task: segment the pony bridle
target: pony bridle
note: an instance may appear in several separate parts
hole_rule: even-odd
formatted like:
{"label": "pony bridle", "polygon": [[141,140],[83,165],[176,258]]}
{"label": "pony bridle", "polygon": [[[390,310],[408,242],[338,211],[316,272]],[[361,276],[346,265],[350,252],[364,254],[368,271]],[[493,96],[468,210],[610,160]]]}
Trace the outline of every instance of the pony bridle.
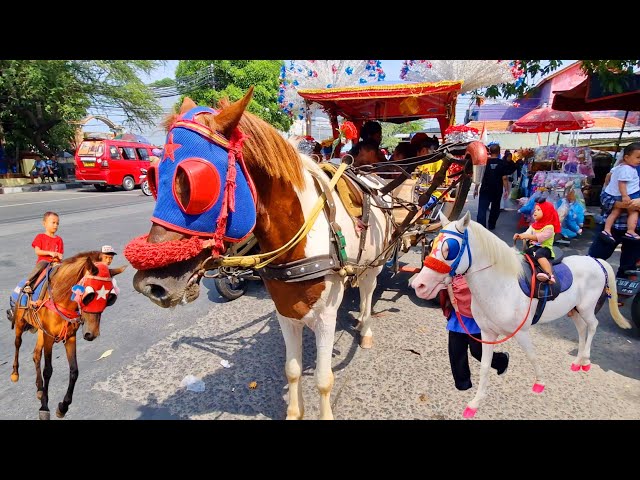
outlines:
{"label": "pony bridle", "polygon": [[[455,231],[443,229],[433,241],[431,253],[424,259],[424,267],[431,269],[439,273],[448,274],[441,283],[446,285],[450,283],[452,278],[457,275],[465,275],[470,269],[472,262],[472,257],[468,239],[468,229],[462,233]],[[468,257],[468,265],[464,272],[456,273],[465,252]],[[461,242],[453,238],[446,238],[445,234],[452,235],[461,239]],[[436,257],[439,253],[443,260]],[[446,248],[446,253],[442,250]],[[446,263],[451,260],[451,263]]]}
{"label": "pony bridle", "polygon": [[85,274],[78,284],[72,287],[72,300],[77,303],[80,316],[83,312],[92,313],[101,313],[109,306],[113,305],[117,298],[117,292],[107,266],[100,263],[98,275]]}

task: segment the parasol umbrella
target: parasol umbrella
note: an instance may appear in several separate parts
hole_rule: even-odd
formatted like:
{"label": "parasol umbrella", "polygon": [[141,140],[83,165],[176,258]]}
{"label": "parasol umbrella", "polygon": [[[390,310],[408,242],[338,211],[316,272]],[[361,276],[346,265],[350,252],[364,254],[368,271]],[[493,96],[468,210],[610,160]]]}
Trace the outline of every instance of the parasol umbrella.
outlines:
{"label": "parasol umbrella", "polygon": [[585,112],[558,111],[546,106],[531,111],[512,124],[509,130],[515,133],[553,132],[567,130],[579,130],[594,126],[594,121],[590,114]]}
{"label": "parasol umbrella", "polygon": [[586,111],[619,110],[625,111],[623,122],[616,145],[616,153],[618,152],[629,111],[640,111],[640,74],[614,74],[618,79],[619,87],[616,92],[610,90],[603,78],[594,73],[590,75],[581,83],[570,90],[560,91],[554,91],[553,108],[565,111]]}

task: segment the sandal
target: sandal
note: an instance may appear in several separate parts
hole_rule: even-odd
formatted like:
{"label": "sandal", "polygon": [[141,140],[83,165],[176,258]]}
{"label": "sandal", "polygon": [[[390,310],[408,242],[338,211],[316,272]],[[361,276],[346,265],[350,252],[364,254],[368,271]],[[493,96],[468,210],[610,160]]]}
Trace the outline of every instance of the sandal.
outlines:
{"label": "sandal", "polygon": [[541,282],[549,282],[550,280],[550,276],[545,273],[541,272],[536,275],[537,280]]}
{"label": "sandal", "polygon": [[640,235],[639,235],[635,233],[626,232],[624,235],[624,238],[627,239],[635,241],[640,241]]}
{"label": "sandal", "polygon": [[616,242],[615,238],[608,232],[603,230],[600,234],[601,238],[610,243],[611,243],[615,244]]}

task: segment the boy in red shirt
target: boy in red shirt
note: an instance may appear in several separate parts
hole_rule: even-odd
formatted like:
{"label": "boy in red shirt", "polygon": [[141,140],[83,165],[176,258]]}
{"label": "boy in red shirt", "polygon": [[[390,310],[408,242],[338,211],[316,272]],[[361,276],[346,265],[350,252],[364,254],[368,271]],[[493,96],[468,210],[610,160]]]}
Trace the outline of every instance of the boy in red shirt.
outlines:
{"label": "boy in red shirt", "polygon": [[37,262],[35,267],[29,276],[23,288],[23,292],[29,294],[33,293],[31,283],[35,281],[44,268],[52,262],[61,262],[64,251],[64,246],[62,238],[56,235],[59,225],[59,217],[57,213],[48,211],[43,215],[43,225],[46,233],[37,234],[32,243],[37,257]]}

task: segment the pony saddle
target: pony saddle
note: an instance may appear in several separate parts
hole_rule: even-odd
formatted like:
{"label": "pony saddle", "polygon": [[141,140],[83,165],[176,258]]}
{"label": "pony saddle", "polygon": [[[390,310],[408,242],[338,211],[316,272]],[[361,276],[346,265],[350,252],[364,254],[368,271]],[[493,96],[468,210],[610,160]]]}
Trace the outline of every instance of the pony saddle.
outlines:
{"label": "pony saddle", "polygon": [[[541,282],[535,279],[535,289],[533,298],[544,299],[548,301],[552,301],[561,293],[567,290],[572,284],[573,280],[573,276],[570,269],[562,262],[563,256],[559,250],[556,250],[557,255],[551,262],[556,282],[554,285],[547,282]],[[529,257],[536,267],[535,272],[532,272],[530,263],[525,259],[523,260],[524,264],[524,277],[519,278],[519,285],[523,293],[528,296],[531,296],[531,281],[533,274],[543,272],[531,256]]]}
{"label": "pony saddle", "polygon": [[[50,265],[44,268],[37,278],[35,282],[32,283],[33,294],[31,294],[31,300],[34,301],[43,299],[47,290],[47,272],[53,270],[53,267]],[[12,292],[10,298],[10,305],[12,309],[18,304],[19,308],[27,308],[28,304],[28,295],[22,293],[22,289],[28,278],[25,279],[21,280]]]}

